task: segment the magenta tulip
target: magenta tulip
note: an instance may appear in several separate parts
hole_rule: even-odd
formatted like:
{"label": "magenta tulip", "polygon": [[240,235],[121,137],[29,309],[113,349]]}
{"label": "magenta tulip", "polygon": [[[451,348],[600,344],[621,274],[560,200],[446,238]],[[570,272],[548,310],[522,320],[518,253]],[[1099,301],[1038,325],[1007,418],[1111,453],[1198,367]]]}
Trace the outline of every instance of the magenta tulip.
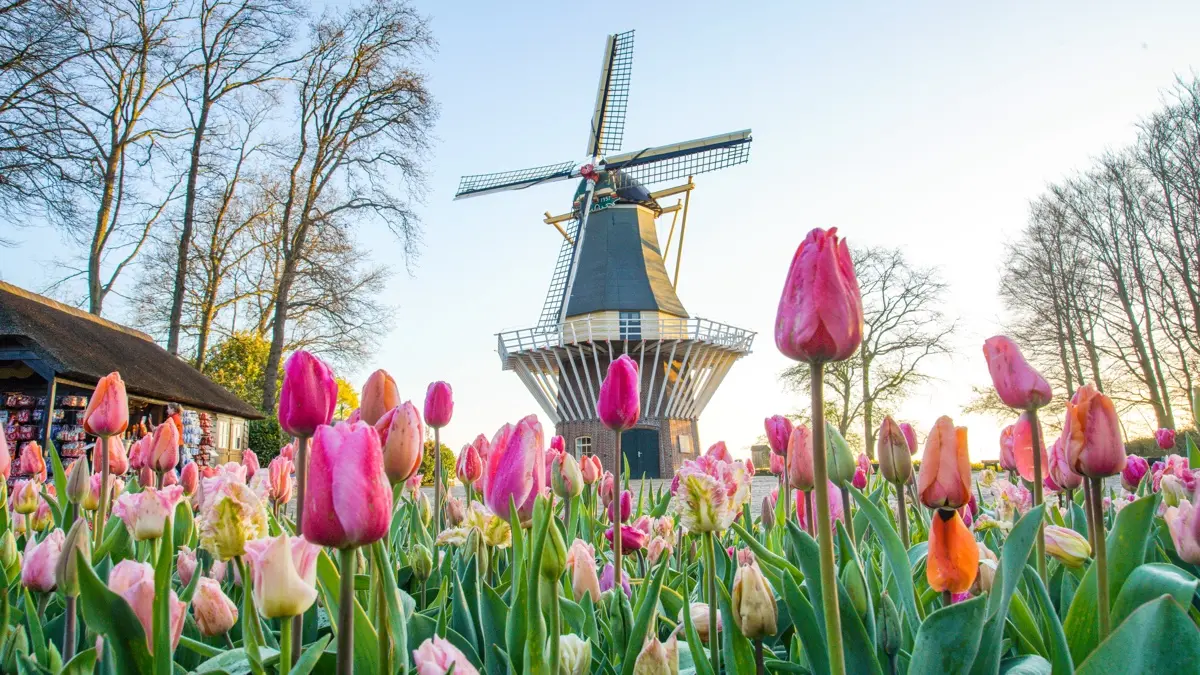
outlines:
{"label": "magenta tulip", "polygon": [[314,436],[304,506],[306,517],[303,522],[303,537],[316,544],[341,549],[354,548],[375,542],[387,534],[392,512],[392,492],[384,471],[383,455],[378,434],[373,427],[361,422],[353,424],[341,423],[336,426],[320,426]]}
{"label": "magenta tulip", "polygon": [[855,353],[861,342],[863,326],[863,310],[861,296],[850,253],[845,241],[839,240],[836,227],[825,230],[817,228],[810,232],[797,249],[787,276],[778,308],[775,326],[775,343],[780,352],[793,360],[814,363],[845,360]]}
{"label": "magenta tulip", "polygon": [[7,481],[11,474],[11,457],[9,448],[3,428],[0,428],[0,480]]}
{"label": "magenta tulip", "polygon": [[765,419],[764,424],[769,445],[773,453],[780,455],[785,455],[793,427],[793,425],[790,419],[781,415],[775,415]]}
{"label": "magenta tulip", "polygon": [[1004,403],[1010,407],[1024,410],[1044,406],[1052,399],[1052,392],[1049,384],[1041,374],[1027,363],[1018,346],[1006,336],[995,336],[986,340],[983,346],[983,351],[996,392]]}
{"label": "magenta tulip", "polygon": [[561,435],[556,435],[550,438],[549,448],[557,452],[562,453],[566,451],[565,440]]}
{"label": "magenta tulip", "polygon": [[449,424],[453,411],[453,397],[450,385],[442,381],[437,381],[430,384],[427,390],[424,406],[425,423],[431,428],[439,429]]}
{"label": "magenta tulip", "polygon": [[783,474],[784,470],[784,459],[783,455],[772,452],[769,459],[769,470],[772,475],[779,476]]}
{"label": "magenta tulip", "polygon": [[632,506],[632,496],[630,490],[623,490],[620,495],[620,498],[609,502],[606,511],[608,516],[609,522],[615,521],[614,505],[619,504],[620,510],[620,521],[624,522],[628,520],[631,514]]}
{"label": "magenta tulip", "polygon": [[84,432],[101,437],[117,436],[124,433],[128,426],[128,417],[129,407],[125,386],[118,372],[113,372],[99,380],[95,389],[82,416]]}
{"label": "magenta tulip", "polygon": [[311,437],[319,426],[330,424],[337,402],[337,384],[333,373],[323,361],[304,350],[298,350],[289,357],[284,366],[284,376],[280,394],[278,419],[283,430],[291,436],[304,438]]}
{"label": "magenta tulip", "polygon": [[640,385],[638,369],[635,361],[627,355],[623,355],[610,363],[607,375],[600,388],[598,410],[601,421],[610,429],[619,432],[632,428],[638,422],[640,415]]}
{"label": "magenta tulip", "polygon": [[464,446],[458,457],[456,464],[456,474],[460,482],[467,486],[473,485],[479,479],[483,472],[482,460],[478,450],[472,443]]}
{"label": "magenta tulip", "polygon": [[[633,526],[627,525],[621,525],[621,546],[624,554],[632,553],[642,549],[645,546],[648,536],[645,532]],[[609,542],[613,542],[614,531],[611,527],[606,530],[605,535]]]}
{"label": "magenta tulip", "polygon": [[1134,455],[1129,455],[1122,473],[1122,484],[1125,489],[1130,492],[1136,492],[1140,483],[1149,470],[1149,464],[1147,460],[1140,456]]}
{"label": "magenta tulip", "polygon": [[1176,439],[1176,433],[1174,430],[1166,428],[1160,428],[1155,432],[1155,437],[1159,448],[1163,450],[1169,450],[1175,447]]}
{"label": "magenta tulip", "polygon": [[496,514],[506,520],[511,520],[510,501],[517,506],[518,517],[522,523],[530,522],[535,500],[547,484],[545,470],[542,428],[535,415],[529,415],[515,424],[505,424],[492,439],[484,473],[484,499],[487,506]]}

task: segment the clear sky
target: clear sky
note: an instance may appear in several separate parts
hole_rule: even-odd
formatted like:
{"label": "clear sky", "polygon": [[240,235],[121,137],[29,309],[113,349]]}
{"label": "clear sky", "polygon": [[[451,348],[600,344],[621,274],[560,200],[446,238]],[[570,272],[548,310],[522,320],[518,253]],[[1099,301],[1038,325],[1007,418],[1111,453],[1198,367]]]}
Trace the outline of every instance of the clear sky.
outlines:
{"label": "clear sky", "polygon": [[[422,399],[428,381],[444,378],[454,386],[457,413],[444,438],[453,447],[539,408],[513,373],[500,371],[494,333],[535,324],[560,240],[540,214],[565,212],[576,185],[564,183],[458,202],[451,200],[460,174],[491,172],[577,159],[583,154],[605,34],[637,29],[631,98],[625,131],[626,150],[752,127],[755,138],[750,164],[697,177],[678,294],[691,313],[759,332],[754,352],[735,366],[699,421],[703,445],[723,439],[740,455],[762,432],[762,418],[805,405],[776,379],[788,363],[773,347],[772,328],[780,290],[793,251],[810,228],[837,226],[851,244],[900,246],[918,264],[939,266],[952,289],[945,308],[963,323],[955,356],[930,365],[939,380],[912,398],[899,415],[924,431],[943,413],[970,427],[973,459],[996,457],[998,425],[993,419],[961,415],[972,386],[989,382],[980,347],[1003,318],[995,290],[1004,242],[1019,234],[1031,199],[1049,182],[1087,165],[1090,157],[1133,140],[1135,120],[1158,107],[1161,89],[1200,66],[1200,2],[1165,2],[851,3],[654,3],[466,2],[416,0],[429,17],[441,47],[427,69],[442,112],[429,172],[423,253],[410,276],[404,271],[400,246],[382,228],[366,227],[361,234],[376,257],[399,270],[386,291],[397,321],[370,365],[351,376],[359,384],[375,366],[390,370],[406,398]],[[38,290],[54,278],[48,262],[62,254],[55,234],[42,230],[22,230],[17,250],[0,250],[0,278]]]}

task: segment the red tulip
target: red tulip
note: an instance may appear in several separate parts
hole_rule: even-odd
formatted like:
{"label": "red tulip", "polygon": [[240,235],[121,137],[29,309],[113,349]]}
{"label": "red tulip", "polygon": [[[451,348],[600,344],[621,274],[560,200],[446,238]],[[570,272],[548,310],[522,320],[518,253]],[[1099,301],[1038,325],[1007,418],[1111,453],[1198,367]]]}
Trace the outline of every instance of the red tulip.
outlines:
{"label": "red tulip", "polygon": [[185,495],[190,496],[194,494],[199,484],[199,466],[195,461],[186,463],[181,471],[180,480],[180,485],[183,487]]}
{"label": "red tulip", "polygon": [[995,389],[1003,402],[1010,407],[1020,409],[1038,408],[1047,404],[1053,398],[1050,386],[1043,376],[1026,362],[1018,346],[1010,339],[1004,336],[996,336],[985,340],[983,350]]}
{"label": "red tulip", "polygon": [[43,457],[42,449],[36,441],[30,441],[23,446],[20,458],[20,471],[24,474],[33,476],[40,482],[45,482],[48,476],[46,463]]}
{"label": "red tulip", "polygon": [[405,402],[385,413],[374,426],[382,445],[384,467],[388,480],[394,485],[405,481],[419,470],[422,461],[424,449],[424,435],[421,418],[414,404]]}
{"label": "red tulip", "polygon": [[1169,450],[1175,447],[1176,439],[1176,434],[1174,430],[1166,428],[1161,428],[1156,431],[1155,436],[1159,448],[1163,450]]}
{"label": "red tulip", "polygon": [[376,425],[381,418],[390,410],[400,404],[400,398],[395,381],[385,370],[380,369],[373,372],[368,378],[363,387],[358,412],[361,421],[370,425]]}
{"label": "red tulip", "polygon": [[600,388],[598,410],[601,421],[612,430],[620,432],[631,428],[636,425],[640,416],[640,388],[639,375],[636,362],[627,355],[623,355],[610,363],[607,375]]}
{"label": "red tulip", "polygon": [[251,480],[260,468],[259,460],[256,453],[251,449],[245,449],[242,454],[242,464],[246,469],[246,473],[247,481]]}
{"label": "red tulip", "polygon": [[86,433],[102,437],[116,436],[124,433],[128,426],[128,401],[124,384],[118,372],[113,372],[99,380],[83,414],[83,426]]}
{"label": "red tulip", "polygon": [[953,422],[947,415],[938,419],[927,440],[918,476],[917,487],[922,503],[931,508],[957,509],[967,503],[971,497],[970,484],[971,474],[967,443],[967,429],[963,427],[954,427]]}
{"label": "red tulip", "polygon": [[1067,406],[1063,435],[1071,468],[1077,473],[1091,477],[1106,477],[1120,473],[1126,463],[1126,454],[1122,440],[1119,420],[1112,401],[1089,384],[1078,390]]}
{"label": "red tulip", "polygon": [[303,522],[303,537],[312,543],[342,549],[352,548],[375,542],[387,534],[392,512],[392,491],[384,471],[383,455],[378,434],[375,429],[363,423],[318,427],[313,441],[304,506],[306,517]]}
{"label": "red tulip", "polygon": [[931,520],[927,564],[927,579],[932,589],[940,592],[963,593],[970,589],[978,572],[979,562],[979,551],[976,541],[957,511],[939,509]]}
{"label": "red tulip", "polygon": [[483,472],[483,467],[482,460],[476,447],[472,443],[464,446],[458,457],[456,464],[456,473],[459,481],[468,486],[472,485],[479,479]]}
{"label": "red tulip", "polygon": [[767,440],[774,454],[785,455],[793,427],[793,425],[790,419],[781,415],[776,415],[765,419],[764,424],[766,430]]}
{"label": "red tulip", "polygon": [[485,478],[484,499],[487,506],[497,515],[506,520],[511,520],[510,501],[517,506],[519,520],[527,523],[531,518],[535,500],[547,484],[545,470],[542,428],[535,415],[529,415],[515,425],[505,424],[491,440],[491,447],[485,468]]}
{"label": "red tulip", "polygon": [[144,454],[143,458],[149,468],[157,472],[165,472],[175,467],[179,461],[179,453],[180,437],[178,429],[173,423],[166,422],[156,427],[151,438],[148,457]]}
{"label": "red tulip", "polygon": [[[1015,458],[1017,471],[1025,481],[1034,481],[1034,451],[1032,437],[1032,418],[1027,410],[1021,414],[1012,431],[1012,451]],[[1041,446],[1038,450],[1040,454],[1040,462],[1044,475],[1049,463],[1043,438]]]}
{"label": "red tulip", "polygon": [[425,423],[432,428],[439,429],[449,424],[453,411],[453,397],[450,385],[442,381],[437,381],[430,384],[427,390],[424,407]]}
{"label": "red tulip", "polygon": [[1000,439],[1000,450],[999,463],[1002,469],[1006,471],[1017,471],[1018,467],[1014,447],[1014,438],[1015,424],[1004,427],[1001,432]]}
{"label": "red tulip", "polygon": [[807,425],[798,425],[793,429],[788,446],[788,480],[790,487],[805,491],[813,490],[815,483],[813,457],[812,437]]}
{"label": "red tulip", "polygon": [[853,355],[861,343],[863,324],[863,311],[860,291],[849,250],[844,241],[838,239],[836,227],[825,230],[818,228],[811,231],[797,249],[792,261],[778,308],[775,327],[775,340],[778,350],[793,360],[813,363],[844,360]]}
{"label": "red tulip", "polygon": [[337,401],[337,384],[333,373],[323,361],[304,350],[298,350],[291,355],[285,364],[279,403],[279,422],[284,431],[294,437],[311,437],[319,426],[331,423]]}

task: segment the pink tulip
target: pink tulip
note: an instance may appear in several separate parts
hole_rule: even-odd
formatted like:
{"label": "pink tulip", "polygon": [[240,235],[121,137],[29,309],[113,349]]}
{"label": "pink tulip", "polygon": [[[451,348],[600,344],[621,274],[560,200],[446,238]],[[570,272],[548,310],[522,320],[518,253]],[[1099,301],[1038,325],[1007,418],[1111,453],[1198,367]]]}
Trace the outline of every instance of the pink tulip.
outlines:
{"label": "pink tulip", "polygon": [[23,446],[20,457],[20,469],[23,474],[35,477],[38,482],[45,482],[48,476],[46,463],[43,457],[42,447],[35,441],[30,441]]}
{"label": "pink tulip", "polygon": [[177,472],[173,469],[164,473],[162,477],[162,487],[166,487],[179,484],[179,477]]}
{"label": "pink tulip", "polygon": [[116,436],[124,433],[128,426],[128,416],[129,406],[124,384],[118,372],[113,372],[99,380],[83,414],[83,426],[86,433],[102,437]]}
{"label": "pink tulip", "polygon": [[[1043,480],[1043,487],[1046,492],[1058,492],[1062,490],[1059,485],[1054,479],[1052,474],[1047,473]],[[968,522],[966,527],[970,527],[970,523]],[[966,521],[965,516],[963,521]]]}
{"label": "pink tulip", "polygon": [[955,427],[949,416],[942,416],[936,422],[927,439],[918,476],[917,487],[922,503],[929,508],[957,509],[968,502],[971,496],[970,483],[971,473],[967,442],[967,428]]}
{"label": "pink tulip", "polygon": [[556,435],[550,438],[549,448],[561,453],[566,451],[565,440],[561,435]]}
{"label": "pink tulip", "polygon": [[281,448],[278,455],[286,458],[294,463],[295,459],[295,443],[288,443]]}
{"label": "pink tulip", "polygon": [[374,426],[387,412],[400,404],[400,398],[395,381],[385,370],[380,369],[373,372],[368,378],[363,388],[358,413],[362,422]]}
{"label": "pink tulip", "polygon": [[183,487],[175,485],[158,490],[148,487],[139,492],[122,494],[115,502],[113,508],[113,515],[122,519],[135,540],[140,541],[159,538],[163,535],[166,519],[174,516],[175,508],[183,496]]}
{"label": "pink tulip", "polygon": [[1130,492],[1136,492],[1141,481],[1149,470],[1149,464],[1145,458],[1135,455],[1129,455],[1122,473],[1122,484],[1125,489]]}
{"label": "pink tulip", "polygon": [[438,636],[434,635],[426,640],[416,649],[412,653],[417,675],[444,675],[452,670],[455,675],[478,675],[478,671],[464,654],[450,642]]}
{"label": "pink tulip", "polygon": [[453,411],[453,397],[450,385],[442,381],[437,381],[430,384],[427,390],[424,407],[425,422],[430,428],[439,429],[449,424]]}
{"label": "pink tulip", "polygon": [[636,362],[627,355],[623,355],[610,363],[607,376],[601,385],[598,400],[598,411],[601,421],[610,429],[619,432],[629,429],[636,425],[640,417],[640,380]]}
{"label": "pink tulip", "polygon": [[0,426],[0,480],[7,481],[11,474],[11,463],[12,463],[10,451],[4,431]]}
{"label": "pink tulip", "polygon": [[783,455],[772,452],[769,459],[769,470],[772,475],[779,476],[783,474],[784,468],[784,459]]}
{"label": "pink tulip", "polygon": [[[1033,431],[1031,414],[1027,411],[1022,413],[1013,428],[1012,437],[1012,448],[1016,463],[1018,473],[1025,481],[1034,481],[1034,451],[1032,437]],[[1043,436],[1040,449],[1040,464],[1044,475],[1048,466],[1048,460]]]}
{"label": "pink tulip", "polygon": [[544,460],[546,476],[548,481],[552,475],[552,467],[555,459],[565,453],[556,449],[552,446],[546,450],[544,454]]}
{"label": "pink tulip", "polygon": [[456,464],[456,474],[460,482],[467,486],[473,485],[479,479],[483,472],[483,467],[479,452],[474,445],[470,444],[464,446],[458,457]]}
{"label": "pink tulip", "polygon": [[1165,451],[1175,447],[1176,439],[1176,434],[1174,430],[1166,428],[1160,428],[1155,432],[1155,437],[1159,448]]}
{"label": "pink tulip", "polygon": [[107,446],[109,458],[109,472],[114,475],[123,475],[129,470],[129,462],[127,453],[123,440],[118,436],[113,436],[97,441],[93,448],[92,459],[92,465],[98,473],[100,469],[100,452]]}
{"label": "pink tulip", "polygon": [[211,637],[223,634],[230,630],[236,622],[238,617],[237,606],[224,594],[219,583],[209,578],[201,578],[198,582],[192,602],[192,610],[198,628],[201,634],[207,637]]}
{"label": "pink tulip", "polygon": [[[647,534],[635,527],[627,525],[621,525],[621,540],[623,552],[627,554],[635,552],[643,548],[647,539]],[[605,535],[609,542],[613,542],[613,528],[609,527],[606,531]]]}
{"label": "pink tulip", "polygon": [[608,519],[610,523],[614,521],[616,515],[614,511],[615,505],[619,504],[620,510],[620,522],[626,522],[630,516],[632,508],[632,496],[630,490],[622,490],[619,500],[614,500],[609,503],[606,509]]}
{"label": "pink tulip", "polygon": [[190,496],[195,493],[199,483],[199,466],[195,461],[186,463],[181,471],[180,482],[186,496]]}
{"label": "pink tulip", "polygon": [[765,419],[764,424],[769,445],[774,454],[782,455],[786,453],[789,440],[793,429],[793,425],[790,419],[781,415],[775,415]]}
{"label": "pink tulip", "polygon": [[575,539],[567,552],[566,561],[566,568],[571,576],[572,589],[574,598],[577,602],[581,601],[584,594],[591,595],[594,604],[599,601],[601,592],[598,576],[594,549],[591,545],[580,539]]}
{"label": "pink tulip", "polygon": [[1004,336],[995,336],[986,340],[983,346],[983,351],[996,392],[1004,403],[1010,407],[1024,410],[1044,406],[1052,399],[1052,392],[1050,386],[1043,376],[1026,362],[1018,346],[1010,339]]}
{"label": "pink tulip", "polygon": [[614,494],[615,486],[615,480],[612,472],[607,471],[603,471],[601,475],[600,484],[598,490],[602,503],[606,506],[611,502]]}
{"label": "pink tulip", "polygon": [[[130,606],[142,627],[146,637],[148,649],[153,650],[153,613],[155,594],[154,569],[147,564],[125,559],[116,565],[110,573],[108,586],[110,590],[123,598]],[[170,610],[169,627],[172,640],[171,647],[172,651],[176,648],[181,637],[187,605],[178,599],[176,593],[172,590],[169,595],[168,605]]]}
{"label": "pink tulip", "polygon": [[590,485],[598,481],[604,472],[596,455],[585,455],[581,461],[581,472],[584,483]]}
{"label": "pink tulip", "polygon": [[1076,473],[1091,477],[1105,477],[1117,474],[1125,467],[1126,455],[1122,440],[1119,420],[1111,399],[1090,385],[1085,385],[1078,390],[1067,406],[1063,435],[1071,467]]}
{"label": "pink tulip", "polygon": [[1049,458],[1049,470],[1048,475],[1058,487],[1064,490],[1074,490],[1079,488],[1082,484],[1083,477],[1073,471],[1067,458],[1064,439],[1061,435],[1053,444]]}
{"label": "pink tulip", "polygon": [[1194,565],[1200,565],[1200,511],[1187,499],[1183,499],[1177,507],[1173,506],[1166,508],[1164,519],[1167,524],[1177,553],[1181,559]]}
{"label": "pink tulip", "polygon": [[290,617],[304,614],[317,598],[316,581],[316,569],[320,548],[301,537],[291,537],[283,535],[255,540],[246,543],[246,553],[251,572],[253,596],[260,615],[266,618]]}
{"label": "pink tulip", "polygon": [[138,484],[145,487],[152,487],[155,483],[153,470],[148,466],[143,466],[138,473]]}
{"label": "pink tulip", "polygon": [[908,444],[910,456],[917,451],[917,441],[916,432],[913,426],[909,423],[900,423],[899,427],[905,439]]}
{"label": "pink tulip", "polygon": [[484,490],[484,484],[486,477],[484,470],[487,464],[487,458],[490,451],[490,446],[488,438],[482,434],[478,434],[470,444],[475,451],[479,459],[480,474],[476,479],[474,483],[475,489],[481,492]]}
{"label": "pink tulip", "polygon": [[392,512],[392,492],[385,474],[379,436],[375,429],[363,423],[341,423],[334,427],[320,426],[314,435],[304,508],[306,514],[313,514],[303,520],[303,536],[315,544],[342,549],[352,548],[375,542],[387,534]]}
{"label": "pink tulip", "polygon": [[247,480],[251,480],[260,468],[260,463],[257,454],[251,449],[245,449],[242,454],[242,465],[246,467]]}
{"label": "pink tulip", "polygon": [[[839,520],[844,520],[844,514],[842,506],[841,491],[831,480],[828,484],[828,500],[830,511],[830,521],[832,527],[837,527],[833,524]],[[803,528],[808,528],[809,523],[808,516],[805,511],[804,497],[801,491],[796,490],[793,495],[799,525]],[[816,505],[814,492],[813,508],[815,512]],[[812,513],[814,520],[816,515]]]}
{"label": "pink tulip", "polygon": [[187,546],[181,546],[177,555],[176,562],[176,568],[182,587],[190,585],[193,576],[198,566],[198,561],[196,552]]}
{"label": "pink tulip", "polygon": [[531,519],[535,499],[547,484],[545,470],[542,428],[535,415],[529,415],[515,425],[505,424],[491,440],[489,455],[485,469],[484,499],[487,506],[497,515],[506,520],[511,520],[510,500],[517,506],[519,518],[523,524]]}
{"label": "pink tulip", "polygon": [[787,276],[778,308],[775,326],[775,343],[781,353],[794,360],[812,363],[845,360],[855,353],[861,343],[863,324],[863,310],[860,292],[849,249],[837,236],[837,227],[826,231],[816,227],[797,248]]}
{"label": "pink tulip", "polygon": [[384,469],[388,479],[393,484],[403,483],[420,468],[424,451],[424,433],[420,414],[412,402],[405,402],[388,411],[379,419],[374,427],[379,437],[383,455]]}
{"label": "pink tulip", "polygon": [[37,510],[40,499],[41,485],[35,480],[17,480],[14,484],[10,499],[12,511],[17,514],[26,515],[32,514]]}
{"label": "pink tulip", "polygon": [[173,423],[167,422],[156,426],[151,438],[148,459],[143,456],[147,466],[156,472],[162,473],[172,469],[179,463],[179,447],[181,442],[179,432]]}
{"label": "pink tulip", "polygon": [[748,475],[753,478],[756,472],[756,470],[751,457],[744,461],[745,468]]}
{"label": "pink tulip", "polygon": [[1017,471],[1018,469],[1014,446],[1014,435],[1016,424],[1006,426],[1002,429],[999,442],[1000,448],[999,464],[1003,470],[1011,472]]}
{"label": "pink tulip", "polygon": [[733,459],[724,441],[720,441],[710,446],[705,454],[714,459],[727,462],[732,462]]}
{"label": "pink tulip", "polygon": [[139,471],[146,466],[148,445],[150,442],[150,436],[144,436],[132,442],[128,451],[128,469],[135,471]]}
{"label": "pink tulip", "polygon": [[268,497],[274,503],[280,505],[287,505],[292,499],[293,483],[291,477],[294,468],[292,463],[287,457],[278,456],[270,462],[268,469],[268,478],[269,482]]}
{"label": "pink tulip", "polygon": [[298,350],[290,356],[284,366],[284,376],[280,393],[278,418],[281,426],[290,436],[307,438],[313,435],[317,427],[331,423],[337,402],[337,382],[332,372],[322,360],[304,350]]}
{"label": "pink tulip", "polygon": [[788,459],[788,482],[790,487],[806,491],[814,489],[815,481],[813,463],[813,450],[811,433],[806,425],[796,425],[793,430],[787,447]]}
{"label": "pink tulip", "polygon": [[47,593],[53,590],[56,584],[55,570],[62,552],[65,540],[65,535],[61,529],[56,529],[47,536],[40,542],[36,542],[32,536],[27,539],[24,555],[21,565],[21,581],[23,586],[31,591]]}

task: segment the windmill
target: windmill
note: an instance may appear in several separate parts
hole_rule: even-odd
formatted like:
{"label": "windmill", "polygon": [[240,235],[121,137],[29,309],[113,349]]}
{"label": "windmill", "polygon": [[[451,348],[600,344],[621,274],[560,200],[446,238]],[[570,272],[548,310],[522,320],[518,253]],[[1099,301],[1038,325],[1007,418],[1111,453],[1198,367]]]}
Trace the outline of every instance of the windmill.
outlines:
{"label": "windmill", "polygon": [[[536,327],[498,334],[498,349],[504,369],[514,370],[576,454],[596,453],[609,467],[615,448],[597,417],[596,397],[610,361],[625,353],[637,360],[642,383],[642,423],[622,435],[622,449],[633,476],[666,476],[699,447],[697,419],[734,361],[749,353],[755,333],[688,314],[675,293],[694,175],[748,162],[751,133],[745,130],[678,143],[621,152],[631,78],[634,34],[632,30],[607,37],[584,159],[507,172],[463,176],[454,198],[460,199],[572,179],[580,180],[569,212],[554,217],[547,212],[543,221],[555,227],[563,240]],[[668,277],[664,262],[674,238],[675,222],[683,211],[675,255],[675,278]],[[673,214],[666,246],[661,248],[656,219],[668,213]],[[683,193],[682,202],[663,208],[658,200]],[[686,182],[653,192],[645,186],[682,180]]]}

